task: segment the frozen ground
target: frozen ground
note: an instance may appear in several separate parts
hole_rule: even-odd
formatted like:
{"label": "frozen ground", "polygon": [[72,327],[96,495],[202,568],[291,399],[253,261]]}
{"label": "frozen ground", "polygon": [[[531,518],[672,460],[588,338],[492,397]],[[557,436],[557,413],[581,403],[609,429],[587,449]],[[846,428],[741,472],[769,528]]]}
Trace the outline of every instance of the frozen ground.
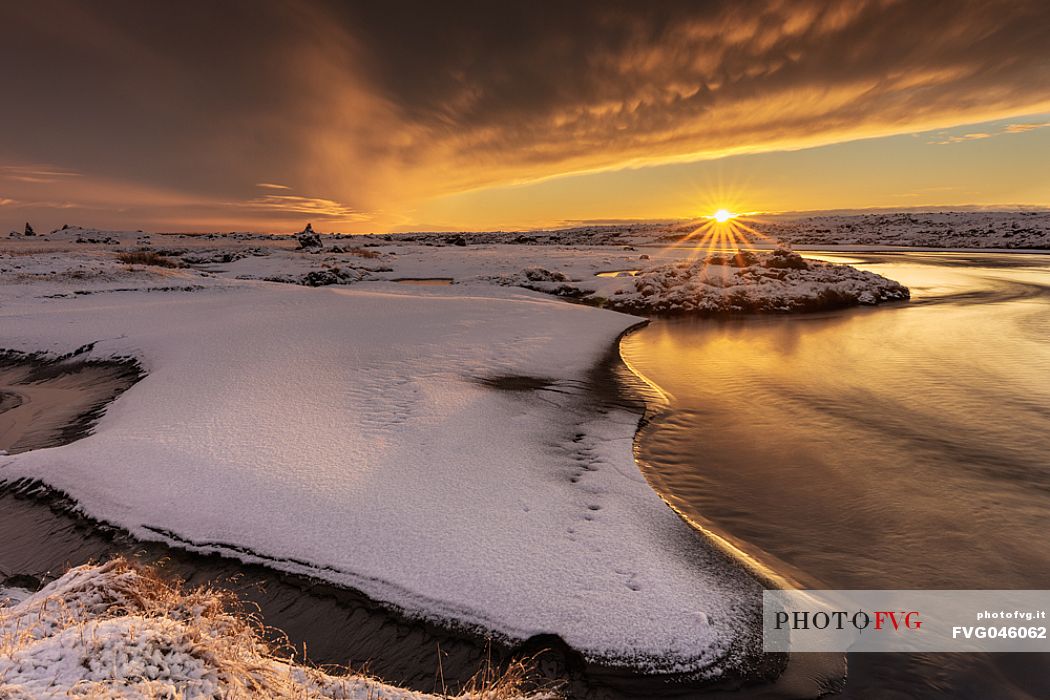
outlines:
{"label": "frozen ground", "polygon": [[883,213],[847,216],[835,215],[804,217],[771,217],[759,227],[764,232],[786,243],[797,246],[847,245],[914,246],[936,248],[1050,249],[1050,210],[1023,212],[975,212]]}
{"label": "frozen ground", "polygon": [[[462,248],[376,249],[380,256],[293,252],[284,240],[235,260],[192,269],[125,265],[103,244],[68,244],[76,253],[17,251],[0,259],[0,323],[6,348],[64,354],[93,342],[79,357],[137,357],[148,375],[114,402],[93,435],[68,445],[0,458],[0,479],[36,478],[73,496],[88,514],[126,528],[136,536],[217,552],[357,588],[410,614],[450,621],[517,640],[554,633],[593,660],[650,671],[691,673],[707,679],[748,674],[757,660],[758,583],[701,541],[650,489],[632,459],[632,439],[639,416],[622,410],[597,411],[584,384],[597,361],[638,318],[574,304],[541,293],[469,279],[462,273],[522,269],[507,246],[480,247],[466,267]],[[323,271],[326,258],[346,268],[390,267],[410,277],[433,250],[434,267],[454,269],[465,283],[446,287],[413,287],[383,281],[317,288],[255,280],[276,270]],[[591,272],[622,262],[627,251],[551,249],[544,264]],[[222,241],[195,239],[195,255],[219,248]],[[233,240],[229,250],[259,247],[260,240]],[[521,375],[533,379],[522,384],[500,380]]]}
{"label": "frozen ground", "polygon": [[[638,416],[620,409],[597,410],[584,386],[596,362],[637,318],[575,304],[551,296],[653,299],[667,305],[749,295],[750,303],[779,303],[810,296],[809,280],[787,279],[799,268],[766,265],[760,257],[741,265],[690,262],[704,254],[680,241],[686,226],[650,224],[521,234],[443,234],[325,239],[318,252],[297,251],[294,238],[246,234],[187,236],[74,229],[0,242],[0,324],[3,348],[63,355],[85,347],[78,357],[133,356],[149,375],[115,402],[92,435],[69,445],[0,457],[0,480],[38,479],[73,496],[88,514],[127,528],[136,536],[224,554],[354,587],[414,615],[441,619],[521,640],[540,634],[557,634],[592,659],[649,671],[690,673],[705,678],[745,675],[756,667],[757,582],[708,547],[651,491],[632,460],[632,439]],[[920,215],[897,222],[841,216],[782,223],[777,235],[792,242],[1046,247],[1047,215]],[[823,288],[849,292],[859,304],[892,299],[899,288],[877,276],[806,263],[823,277]],[[449,278],[449,287],[412,287],[392,281],[405,278]],[[126,264],[117,255],[144,252],[153,264]],[[62,659],[49,640],[37,647],[49,659]],[[123,621],[94,623],[128,637]],[[643,313],[660,304],[620,305]]]}
{"label": "frozen ground", "polygon": [[[436,277],[467,287],[521,287],[594,305],[640,313],[689,313],[706,314],[816,310],[905,299],[908,290],[879,276],[840,265],[817,263],[782,264],[785,257],[759,252],[730,257],[695,240],[681,241],[682,233],[648,224],[515,234],[414,234],[376,237],[302,236],[311,247],[300,251],[295,237],[242,234],[192,236],[90,231],[69,227],[39,238],[16,237],[0,248],[0,271],[11,285],[22,285],[27,294],[39,294],[35,282],[68,282],[57,294],[81,294],[124,289],[180,291],[225,285],[236,280],[259,280],[311,286],[345,285]],[[166,267],[125,264],[115,256],[142,253]]]}
{"label": "frozen ground", "polygon": [[[14,233],[0,247],[0,274],[22,282],[40,281],[49,275],[85,290],[140,288],[147,278],[155,290],[215,285],[222,278],[271,280],[316,286],[421,277],[451,278],[455,284],[515,285],[599,304],[619,294],[614,306],[644,312],[673,307],[679,312],[687,306],[716,313],[735,306],[719,298],[727,295],[708,284],[692,284],[705,275],[668,276],[657,268],[704,257],[711,252],[694,232],[703,221],[596,225],[549,231],[409,234],[360,237],[322,236],[323,248],[307,252],[297,251],[294,237],[241,233],[197,235],[99,231],[69,227],[30,238]],[[1050,249],[1050,211],[1020,212],[952,212],[806,216],[758,216],[745,222],[765,236],[750,236],[757,249],[771,249],[781,244],[805,247],[911,247],[993,249]],[[900,298],[884,280],[868,275],[792,274],[786,285],[747,285],[746,309],[771,310],[813,307],[798,300],[824,293],[851,304]],[[116,250],[153,250],[175,264],[194,268],[131,273],[111,257]],[[648,288],[662,290],[655,304],[630,280],[594,276],[623,270],[659,273],[659,283]],[[34,252],[29,261],[11,258],[13,252]]]}
{"label": "frozen ground", "polygon": [[[1050,209],[1022,211],[951,211],[851,214],[806,214],[756,215],[742,219],[770,239],[752,238],[759,248],[780,244],[799,246],[886,246],[987,249],[1033,249],[1050,250]],[[430,246],[499,244],[526,245],[584,245],[588,246],[663,245],[683,239],[707,222],[699,220],[586,225],[553,230],[506,232],[420,233],[374,237],[382,241]],[[33,237],[37,241],[72,242],[85,247],[95,244],[174,246],[236,246],[244,248],[261,245],[294,246],[290,237],[241,233],[194,235],[157,235],[140,231],[117,232],[67,227]],[[11,231],[8,241],[27,240],[19,231]]]}
{"label": "frozen ground", "polygon": [[[37,593],[0,589],[0,696],[13,700],[41,700],[47,698],[265,698],[355,700],[438,700],[438,696],[402,690],[363,675],[327,673],[298,664],[265,642],[253,620],[231,608],[230,596],[204,589],[185,590],[115,560],[104,565],[76,567]],[[495,683],[459,696],[463,700],[494,697],[539,700],[547,694],[524,694],[515,688],[514,677]]]}
{"label": "frozen ground", "polygon": [[[221,553],[350,586],[415,615],[437,618],[518,640],[554,633],[593,660],[650,671],[687,673],[706,678],[746,675],[756,667],[757,582],[701,541],[649,488],[632,460],[632,438],[639,416],[620,409],[595,410],[585,386],[593,366],[638,318],[564,302],[559,295],[640,312],[690,310],[798,310],[829,289],[857,304],[900,298],[899,285],[846,267],[769,263],[796,258],[764,254],[738,263],[702,259],[705,252],[681,243],[672,225],[662,224],[517,234],[436,234],[383,237],[324,237],[321,250],[297,251],[295,238],[245,234],[194,236],[70,229],[0,242],[0,317],[4,348],[61,355],[88,346],[78,357],[134,356],[149,375],[114,403],[93,435],[65,446],[0,457],[0,480],[35,479],[71,494],[88,514],[126,528],[136,536]],[[450,278],[447,288],[397,285],[404,278]]]}

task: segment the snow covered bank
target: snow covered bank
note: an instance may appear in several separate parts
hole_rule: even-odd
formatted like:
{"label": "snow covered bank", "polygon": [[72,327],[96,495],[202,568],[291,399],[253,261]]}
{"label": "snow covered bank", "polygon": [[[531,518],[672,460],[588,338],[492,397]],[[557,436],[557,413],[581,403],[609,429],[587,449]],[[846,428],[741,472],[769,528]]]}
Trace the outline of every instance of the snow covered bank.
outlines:
{"label": "snow covered bank", "polygon": [[[438,696],[402,690],[363,675],[326,673],[297,663],[266,642],[257,621],[241,612],[231,594],[207,589],[185,590],[147,570],[132,567],[120,560],[101,565],[76,567],[38,592],[0,590],[0,696],[13,699],[78,698],[327,698],[345,700],[435,700]],[[521,691],[523,674],[517,669],[499,679],[485,679],[457,698],[503,700],[552,697],[548,692],[527,694]]]}
{"label": "snow covered bank", "polygon": [[906,287],[882,276],[845,265],[805,260],[796,253],[777,249],[771,253],[742,252],[711,255],[702,260],[679,262],[644,270],[634,276],[612,278],[606,285],[604,306],[633,313],[694,314],[744,313],[783,313],[801,311],[816,311],[908,299],[910,294]]}
{"label": "snow covered bank", "polygon": [[[583,385],[595,362],[636,319],[510,288],[487,286],[309,288],[211,277],[196,292],[58,294],[71,283],[0,286],[0,321],[9,347],[62,353],[96,340],[92,355],[138,357],[148,375],[113,404],[93,435],[69,445],[0,458],[0,479],[33,478],[71,494],[88,513],[145,539],[159,539],[204,552],[213,551],[350,586],[413,614],[495,632],[511,641],[556,634],[593,661],[658,672],[680,672],[713,679],[746,676],[761,664],[756,633],[759,584],[701,540],[651,490],[633,462],[632,440],[638,416],[620,409],[597,414]],[[546,382],[524,391],[504,391],[481,380],[509,376],[545,377]]]}

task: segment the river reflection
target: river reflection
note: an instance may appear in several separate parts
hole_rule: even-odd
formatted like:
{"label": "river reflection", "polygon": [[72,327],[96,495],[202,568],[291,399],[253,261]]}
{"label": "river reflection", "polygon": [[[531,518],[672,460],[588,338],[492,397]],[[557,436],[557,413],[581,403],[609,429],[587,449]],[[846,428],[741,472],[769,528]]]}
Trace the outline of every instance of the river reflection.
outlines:
{"label": "river reflection", "polygon": [[[934,253],[861,254],[820,255],[824,259],[850,262],[910,285],[914,301],[890,307],[794,317],[659,321],[625,339],[620,350],[631,367],[670,396],[669,414],[649,424],[638,437],[639,458],[657,489],[689,518],[735,543],[806,588],[1050,588],[1050,550],[1045,541],[1050,513],[1050,256]],[[1043,655],[1014,655],[975,663],[965,657],[853,657],[849,692],[871,692],[890,674],[905,696],[1012,697],[1003,690],[1013,684],[1018,697],[1050,697]]]}

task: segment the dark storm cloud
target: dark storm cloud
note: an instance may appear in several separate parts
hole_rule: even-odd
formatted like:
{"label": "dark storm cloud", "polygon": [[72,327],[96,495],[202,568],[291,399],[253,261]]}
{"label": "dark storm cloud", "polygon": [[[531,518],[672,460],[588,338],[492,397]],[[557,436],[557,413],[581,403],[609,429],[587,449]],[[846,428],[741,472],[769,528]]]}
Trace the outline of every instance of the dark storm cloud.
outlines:
{"label": "dark storm cloud", "polygon": [[[1050,7],[1043,0],[998,2],[716,2],[342,3],[310,2],[73,3],[61,2],[6,3],[0,11],[0,164],[29,170],[80,173],[59,182],[73,198],[88,178],[141,183],[141,207],[155,199],[169,207],[234,208],[270,217],[286,203],[291,216],[329,201],[332,219],[357,217],[428,194],[565,172],[739,149],[756,150],[952,124],[1031,111],[1050,103]],[[11,202],[43,198],[30,182],[16,180],[0,171],[0,196]],[[284,185],[283,196],[260,190],[255,183]]]}
{"label": "dark storm cloud", "polygon": [[[385,4],[340,11],[339,15],[358,28],[373,88],[399,107],[404,118],[428,128],[435,138],[459,141],[474,150],[473,155],[520,161],[547,161],[579,156],[591,159],[594,148],[609,148],[611,157],[645,156],[650,149],[716,149],[777,137],[810,137],[828,130],[874,123],[909,124],[926,116],[1045,102],[1050,96],[1050,6],[1043,2],[737,2],[587,3],[471,4],[451,13],[447,4],[402,5],[396,14]],[[732,121],[710,121],[723,112],[737,117]]]}

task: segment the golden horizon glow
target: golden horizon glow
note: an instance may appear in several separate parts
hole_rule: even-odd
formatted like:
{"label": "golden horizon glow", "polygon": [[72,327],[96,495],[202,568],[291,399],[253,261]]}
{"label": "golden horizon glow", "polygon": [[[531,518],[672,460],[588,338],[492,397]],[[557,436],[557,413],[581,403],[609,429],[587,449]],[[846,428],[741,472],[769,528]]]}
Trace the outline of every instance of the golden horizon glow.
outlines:
{"label": "golden horizon glow", "polygon": [[719,209],[710,217],[719,223],[725,223],[732,219],[736,218],[738,215],[723,208],[724,209]]}

